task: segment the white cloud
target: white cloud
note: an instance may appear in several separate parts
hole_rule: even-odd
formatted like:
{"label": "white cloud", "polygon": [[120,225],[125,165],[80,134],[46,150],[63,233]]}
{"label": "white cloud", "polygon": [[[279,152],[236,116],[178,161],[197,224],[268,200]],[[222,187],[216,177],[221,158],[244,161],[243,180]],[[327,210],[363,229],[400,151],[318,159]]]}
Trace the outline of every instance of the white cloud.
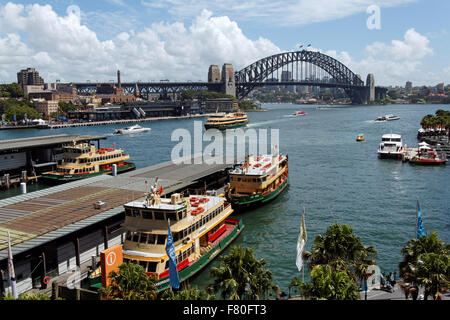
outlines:
{"label": "white cloud", "polygon": [[123,31],[113,38],[100,41],[96,34],[80,21],[80,17],[74,14],[60,16],[48,5],[30,5],[26,6],[9,3],[0,7],[0,69],[7,71],[2,73],[0,81],[15,81],[16,74],[20,69],[32,66],[37,68],[47,82],[59,79],[63,81],[85,81],[89,79],[95,81],[107,81],[114,78],[117,68],[122,70],[124,81],[171,79],[172,80],[206,80],[209,64],[233,63],[237,70],[258,59],[280,51],[271,41],[261,38],[254,40],[247,38],[237,24],[226,17],[214,17],[211,12],[204,10],[189,27],[179,22],[171,23],[156,23],[138,31]]}
{"label": "white cloud", "polygon": [[215,14],[219,13],[224,15],[231,16],[235,19],[240,20],[250,20],[259,23],[269,23],[278,25],[299,26],[320,22],[344,18],[352,15],[365,12],[370,5],[377,5],[380,7],[392,7],[416,1],[416,0],[315,0],[248,0],[244,2],[240,0],[227,0],[229,1],[218,0],[141,0],[141,4],[152,9],[162,9],[166,10],[177,19],[188,19],[197,16],[203,9],[207,9]]}

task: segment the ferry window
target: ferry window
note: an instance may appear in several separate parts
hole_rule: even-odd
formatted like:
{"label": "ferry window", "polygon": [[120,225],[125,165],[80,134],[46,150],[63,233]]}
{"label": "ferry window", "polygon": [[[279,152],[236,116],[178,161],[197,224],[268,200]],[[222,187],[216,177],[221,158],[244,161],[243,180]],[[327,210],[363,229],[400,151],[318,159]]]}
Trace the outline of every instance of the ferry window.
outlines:
{"label": "ferry window", "polygon": [[140,261],[139,264],[140,265],[144,268],[145,272],[147,272],[147,262],[145,261]]}
{"label": "ferry window", "polygon": [[131,241],[136,242],[138,242],[139,238],[139,233],[137,232],[133,232],[133,240]]}
{"label": "ferry window", "polygon": [[237,181],[241,181],[241,178],[237,178]]}
{"label": "ferry window", "polygon": [[148,234],[148,244],[154,245],[155,244],[156,236],[152,234]]}
{"label": "ferry window", "polygon": [[177,219],[176,212],[166,212],[166,218],[171,220],[172,221],[176,221]]}
{"label": "ferry window", "polygon": [[190,225],[187,230],[187,234],[191,234],[192,232],[192,228]]}
{"label": "ferry window", "polygon": [[179,240],[180,236],[180,232],[176,232],[174,233],[173,234],[173,241],[175,242]]}
{"label": "ferry window", "polygon": [[131,240],[132,236],[131,232],[129,231],[127,231],[126,238],[126,240]]}
{"label": "ferry window", "polygon": [[187,253],[185,250],[182,255],[182,261],[184,261],[187,257]]}
{"label": "ferry window", "polygon": [[148,272],[156,272],[157,262],[149,262],[148,265]]}
{"label": "ferry window", "polygon": [[199,227],[199,222],[196,222],[195,226],[195,230],[197,230]]}
{"label": "ferry window", "polygon": [[139,217],[140,215],[140,213],[138,209],[133,209],[133,216],[135,217]]}
{"label": "ferry window", "polygon": [[165,220],[164,217],[164,213],[162,212],[155,211],[154,214],[156,220]]}
{"label": "ferry window", "polygon": [[166,241],[166,235],[158,235],[157,242],[158,245],[164,245]]}
{"label": "ferry window", "polygon": [[183,238],[186,237],[188,233],[187,234],[187,229],[184,229],[183,232]]}
{"label": "ferry window", "polygon": [[132,216],[132,212],[131,209],[127,208],[125,210],[125,215],[128,216]]}
{"label": "ferry window", "polygon": [[169,267],[169,260],[167,260],[165,265],[165,269],[168,269]]}
{"label": "ferry window", "polygon": [[181,212],[180,210],[178,213],[178,220],[182,220],[183,214],[182,210]]}
{"label": "ferry window", "polygon": [[141,233],[140,242],[141,243],[146,244],[147,242],[147,234],[145,233]]}
{"label": "ferry window", "polygon": [[206,219],[204,216],[201,221],[201,225],[204,225],[206,223]]}
{"label": "ferry window", "polygon": [[146,219],[153,219],[152,211],[142,211],[143,218]]}
{"label": "ferry window", "polygon": [[253,182],[256,182],[258,180],[255,178],[254,177]]}

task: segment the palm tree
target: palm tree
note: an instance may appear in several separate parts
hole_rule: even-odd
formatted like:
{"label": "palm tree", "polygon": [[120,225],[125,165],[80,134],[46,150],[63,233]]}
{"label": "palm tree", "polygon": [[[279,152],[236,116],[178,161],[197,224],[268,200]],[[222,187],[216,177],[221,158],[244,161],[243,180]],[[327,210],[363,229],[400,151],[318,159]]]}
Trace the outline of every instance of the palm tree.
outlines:
{"label": "palm tree", "polygon": [[157,297],[157,287],[155,286],[156,278],[153,276],[147,276],[143,267],[137,264],[131,263],[124,263],[119,266],[119,272],[112,271],[109,276],[111,280],[111,284],[105,288],[101,288],[100,291],[105,299],[120,300],[155,300]]}
{"label": "palm tree", "polygon": [[264,259],[258,260],[253,253],[253,249],[234,246],[231,250],[230,254],[220,257],[220,268],[211,268],[211,275],[216,278],[210,288],[216,292],[220,292],[223,299],[228,298],[232,300],[241,300],[246,297],[250,299],[259,299],[260,296],[265,294],[269,290],[274,288],[272,274],[269,270],[265,270],[266,262]]}
{"label": "palm tree", "polygon": [[417,263],[416,276],[416,280],[418,284],[424,287],[425,295],[425,300],[430,294],[434,300],[441,300],[441,289],[448,286],[450,277],[450,258],[448,254],[425,253],[419,256]]}
{"label": "palm tree", "polygon": [[335,223],[328,227],[326,233],[325,238],[321,235],[316,236],[312,248],[312,252],[305,252],[305,258],[309,261],[311,270],[318,265],[328,265],[332,266],[334,270],[346,271],[350,274],[353,274],[354,278],[358,278],[358,275],[362,275],[364,270],[370,265],[375,264],[376,252],[374,246],[364,246],[359,237],[354,235],[352,227],[348,225],[341,225]]}
{"label": "palm tree", "polygon": [[359,294],[358,287],[350,275],[345,271],[336,271],[329,265],[316,265],[311,272],[311,283],[305,284],[298,278],[294,278],[291,282],[290,287],[298,287],[302,295],[313,300],[355,300],[359,299]]}
{"label": "palm tree", "polygon": [[[428,289],[434,288],[437,282],[437,279],[432,280],[433,286],[429,280],[431,274],[426,270],[438,270],[442,271],[439,262],[449,258],[450,250],[450,245],[438,238],[437,232],[433,232],[429,235],[423,236],[418,239],[413,239],[409,241],[402,250],[403,259],[399,264],[399,273],[406,283],[410,283],[412,286],[423,285],[427,291],[425,300],[431,291],[436,292],[435,288],[430,291]],[[447,270],[446,279],[449,280],[448,268]],[[443,258],[444,255],[448,258]],[[439,272],[438,274],[443,274]]]}

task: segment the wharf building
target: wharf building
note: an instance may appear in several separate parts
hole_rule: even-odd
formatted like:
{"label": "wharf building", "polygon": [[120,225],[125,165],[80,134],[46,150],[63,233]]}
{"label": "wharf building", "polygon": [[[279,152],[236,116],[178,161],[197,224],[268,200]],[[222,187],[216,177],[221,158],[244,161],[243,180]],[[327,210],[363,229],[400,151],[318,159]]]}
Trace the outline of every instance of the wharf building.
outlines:
{"label": "wharf building", "polygon": [[[163,196],[169,197],[176,192],[183,192],[187,194],[197,194],[207,186],[208,190],[220,188],[226,183],[227,175],[230,165],[205,165],[187,164],[175,165],[172,161],[144,168],[115,177],[108,175],[97,176],[10,198],[0,201],[0,292],[10,292],[7,263],[7,233],[11,233],[11,242],[18,294],[34,289],[49,290],[53,282],[66,286],[65,275],[78,273],[83,281],[87,276],[89,267],[95,268],[98,264],[100,252],[114,245],[123,243],[125,239],[123,224],[125,217],[123,204],[143,199],[145,195],[146,183],[154,184],[157,176],[164,191]],[[99,201],[103,201],[103,206],[94,206]],[[44,279],[51,278],[47,284]]]}

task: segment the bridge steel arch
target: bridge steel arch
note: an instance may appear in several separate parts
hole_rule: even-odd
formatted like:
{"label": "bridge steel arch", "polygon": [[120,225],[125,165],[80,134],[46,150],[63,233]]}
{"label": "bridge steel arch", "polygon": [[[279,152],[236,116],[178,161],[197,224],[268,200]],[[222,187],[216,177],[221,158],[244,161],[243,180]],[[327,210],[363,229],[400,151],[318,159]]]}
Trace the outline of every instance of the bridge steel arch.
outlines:
{"label": "bridge steel arch", "polygon": [[[241,99],[262,82],[267,79],[280,68],[296,62],[304,62],[312,64],[322,69],[330,75],[333,79],[333,86],[338,86],[344,88],[348,94],[356,88],[364,87],[364,82],[353,72],[349,68],[339,61],[329,56],[319,52],[303,50],[302,51],[288,52],[281,53],[270,56],[257,61],[243,69],[235,73],[236,89],[237,97]],[[307,85],[306,81],[304,84]]]}

